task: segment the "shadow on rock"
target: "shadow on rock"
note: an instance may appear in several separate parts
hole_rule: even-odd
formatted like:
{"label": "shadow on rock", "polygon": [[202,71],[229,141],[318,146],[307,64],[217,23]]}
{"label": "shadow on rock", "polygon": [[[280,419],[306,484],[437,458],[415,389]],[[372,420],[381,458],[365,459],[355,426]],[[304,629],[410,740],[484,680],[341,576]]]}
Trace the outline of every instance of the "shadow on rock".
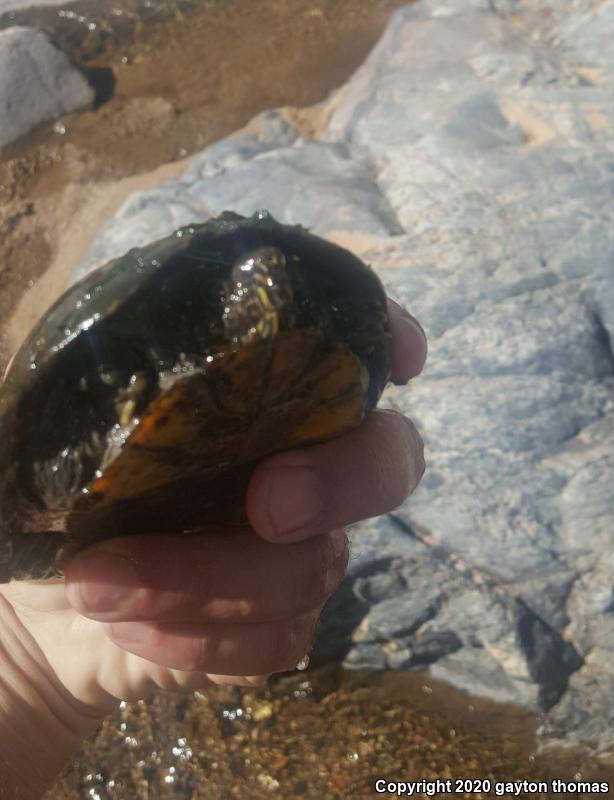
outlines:
{"label": "shadow on rock", "polygon": [[94,104],[94,110],[96,110],[109,101],[113,96],[116,84],[116,79],[112,69],[104,67],[98,67],[94,68],[88,68],[83,70],[85,76],[95,93]]}

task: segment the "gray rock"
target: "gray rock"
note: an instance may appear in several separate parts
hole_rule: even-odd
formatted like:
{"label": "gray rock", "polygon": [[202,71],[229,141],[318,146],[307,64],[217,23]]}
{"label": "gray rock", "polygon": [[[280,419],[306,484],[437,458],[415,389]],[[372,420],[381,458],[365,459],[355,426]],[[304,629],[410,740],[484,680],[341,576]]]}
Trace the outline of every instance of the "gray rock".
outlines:
{"label": "gray rock", "polygon": [[7,12],[31,7],[42,6],[66,6],[71,4],[75,0],[0,0],[0,15]]}
{"label": "gray rock", "polygon": [[429,595],[423,597],[417,592],[410,590],[405,597],[403,594],[375,604],[364,619],[360,628],[355,631],[354,640],[358,642],[367,641],[385,642],[395,639],[408,638],[426,622],[434,617],[437,612],[437,602],[442,594],[436,590]]}
{"label": "gray rock", "polygon": [[379,572],[375,574],[359,578],[355,582],[353,587],[354,591],[358,598],[370,605],[381,603],[386,600],[396,599],[405,588],[405,584],[401,578],[397,573]]}
{"label": "gray rock", "polygon": [[85,79],[70,63],[66,56],[51,45],[43,34],[33,29],[16,26],[0,32],[0,148],[17,139],[39,123],[56,118],[91,104],[94,98],[94,92]]}
{"label": "gray rock", "polygon": [[280,222],[303,225],[321,232],[358,231],[382,235],[399,233],[400,229],[373,177],[368,163],[350,157],[345,144],[307,141],[298,137],[278,115],[266,112],[254,119],[245,135],[215,144],[195,157],[189,170],[180,180],[168,183],[153,191],[137,194],[128,199],[115,218],[102,228],[74,279],[109,259],[109,255],[120,256],[130,248],[167,235],[178,227],[205,220],[228,209],[248,215],[265,206]]}
{"label": "gray rock", "polygon": [[348,655],[345,663],[347,667],[354,669],[385,669],[387,665],[386,658],[381,646],[367,643],[367,644],[361,643],[354,647]]}
{"label": "gray rock", "polygon": [[425,630],[416,636],[409,649],[403,641],[397,649],[391,650],[390,648],[386,650],[387,664],[390,668],[398,670],[402,669],[421,668],[438,661],[462,648],[463,644],[455,632],[443,630]]}
{"label": "gray rock", "polygon": [[473,693],[545,711],[543,735],[606,749],[614,744],[614,558],[611,554],[614,513],[614,148],[614,49],[607,46],[614,28],[613,0],[457,2],[424,0],[397,12],[369,58],[333,100],[327,128],[318,139],[306,140],[274,111],[258,117],[246,130],[203,151],[182,179],[130,199],[99,235],[81,271],[139,244],[228,207],[247,214],[266,206],[283,221],[304,223],[323,235],[344,236],[381,275],[390,294],[409,306],[424,324],[430,339],[429,363],[422,377],[409,387],[387,390],[384,403],[414,417],[425,436],[428,470],[416,494],[392,514],[354,527],[348,579],[326,607],[314,660],[341,659],[347,667],[410,669],[430,665],[431,673]]}
{"label": "gray rock", "polygon": [[[449,683],[464,691],[488,697],[493,700],[504,703],[511,702],[518,702],[519,690],[522,680],[515,676],[511,677],[507,671],[501,665],[498,658],[491,655],[487,650],[481,647],[466,646],[452,654],[441,659],[430,667],[431,676],[437,680]],[[527,688],[531,689],[530,681],[526,681]]]}

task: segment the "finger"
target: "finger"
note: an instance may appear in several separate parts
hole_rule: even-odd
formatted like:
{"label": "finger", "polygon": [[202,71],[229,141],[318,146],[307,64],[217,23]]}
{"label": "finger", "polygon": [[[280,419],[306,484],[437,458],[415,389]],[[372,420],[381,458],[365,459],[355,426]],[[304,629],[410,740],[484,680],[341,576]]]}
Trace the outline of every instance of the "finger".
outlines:
{"label": "finger", "polygon": [[185,671],[201,671],[229,676],[261,675],[293,669],[313,644],[320,610],[307,615],[277,622],[225,624],[154,624],[143,622],[122,622],[105,625],[107,634],[115,644],[131,653],[165,667]]}
{"label": "finger", "polygon": [[398,385],[404,384],[421,373],[425,365],[428,347],[426,335],[422,327],[413,316],[393,300],[388,299],[388,308],[392,335],[391,354],[391,370],[392,380]]}
{"label": "finger", "polygon": [[[188,672],[175,669],[170,669],[159,664],[153,665],[149,661],[145,666],[142,659],[131,653],[128,662],[137,665],[136,669],[143,671],[144,667],[154,685],[165,691],[173,691],[182,690],[193,691],[202,689],[212,685],[228,686],[261,687],[265,685],[271,675],[247,676],[239,676],[221,675],[199,671],[192,671]],[[140,691],[138,696],[143,696]]]}
{"label": "finger", "polygon": [[411,422],[397,413],[389,411],[373,411],[359,428],[335,440],[300,450],[290,451],[271,457],[257,468],[248,487],[246,509],[251,524],[260,535],[271,541],[295,542],[390,511],[399,506],[417,485],[425,469],[422,440]]}
{"label": "finger", "polygon": [[223,686],[229,686],[256,687],[260,688],[266,686],[270,675],[250,676],[241,676],[219,675],[208,673],[208,678],[214,685]]}
{"label": "finger", "polygon": [[268,621],[292,618],[321,607],[338,586],[344,576],[348,555],[346,537],[344,531],[336,531],[311,542],[300,542],[288,548],[279,548],[246,529],[238,532],[205,533],[188,536],[143,535],[109,540],[78,554],[68,566],[66,573],[66,592],[73,607],[85,616],[104,622],[133,620],[222,622]]}

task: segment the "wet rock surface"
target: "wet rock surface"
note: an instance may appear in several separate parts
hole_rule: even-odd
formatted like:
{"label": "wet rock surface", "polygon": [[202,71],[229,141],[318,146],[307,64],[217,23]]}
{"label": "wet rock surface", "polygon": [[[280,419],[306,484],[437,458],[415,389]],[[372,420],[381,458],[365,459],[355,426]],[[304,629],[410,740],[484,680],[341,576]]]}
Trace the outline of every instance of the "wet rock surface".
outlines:
{"label": "wet rock surface", "polygon": [[388,392],[387,404],[415,417],[426,440],[428,471],[417,493],[392,515],[357,527],[352,534],[354,553],[347,582],[328,608],[315,658],[344,658],[348,667],[402,669],[429,665],[433,675],[474,693],[546,711],[543,735],[592,744],[604,752],[613,746],[614,562],[610,552],[614,506],[614,357],[614,245],[612,241],[614,51],[605,45],[614,35],[614,3],[585,0],[562,5],[554,2],[450,2],[422,2],[397,12],[371,56],[328,105],[315,111],[328,121],[311,137],[286,113],[266,112],[240,133],[204,149],[181,179],[132,197],[98,235],[78,274],[181,225],[215,215],[226,207],[244,214],[265,207],[284,223],[299,222],[354,249],[378,270],[392,295],[421,319],[430,338],[429,366],[414,386]]}
{"label": "wet rock surface", "polygon": [[39,123],[85,107],[94,101],[94,92],[83,75],[71,65],[67,57],[53,46],[43,34],[31,28],[16,26],[0,32],[0,148],[22,136]]}
{"label": "wet rock surface", "polygon": [[0,14],[34,6],[63,6],[70,5],[70,0],[0,0]]}

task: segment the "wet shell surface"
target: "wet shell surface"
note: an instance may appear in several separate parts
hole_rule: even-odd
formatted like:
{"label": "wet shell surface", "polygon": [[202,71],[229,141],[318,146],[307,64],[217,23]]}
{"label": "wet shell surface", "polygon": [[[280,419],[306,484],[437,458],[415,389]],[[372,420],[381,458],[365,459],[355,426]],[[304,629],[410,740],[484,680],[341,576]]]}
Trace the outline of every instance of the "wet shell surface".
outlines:
{"label": "wet shell surface", "polygon": [[94,272],[69,289],[48,311],[15,357],[0,393],[0,581],[56,575],[73,552],[99,539],[145,532],[190,532],[209,527],[244,525],[244,493],[255,464],[269,453],[330,439],[356,426],[376,404],[389,377],[389,324],[384,291],[376,275],[354,255],[295,226],[281,225],[264,212],[247,219],[228,212],[204,224],[190,226],[144,248],[134,250]]}

